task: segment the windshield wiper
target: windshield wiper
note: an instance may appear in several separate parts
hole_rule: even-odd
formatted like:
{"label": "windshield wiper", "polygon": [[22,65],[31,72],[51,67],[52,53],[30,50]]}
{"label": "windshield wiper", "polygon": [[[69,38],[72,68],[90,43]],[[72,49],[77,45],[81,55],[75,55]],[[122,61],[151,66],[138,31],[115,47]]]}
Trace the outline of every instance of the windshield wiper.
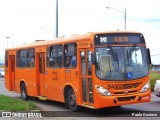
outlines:
{"label": "windshield wiper", "polygon": [[110,52],[114,60],[117,61],[118,69],[119,67],[119,61],[117,55],[117,51],[115,54],[115,52],[111,46],[107,47],[110,49]]}
{"label": "windshield wiper", "polygon": [[137,45],[136,43],[131,50],[128,52],[127,50],[127,58],[130,58],[135,50]]}
{"label": "windshield wiper", "polygon": [[133,45],[133,47],[129,52],[127,49],[127,55],[128,67],[130,65],[129,61],[129,57],[130,59],[132,55],[136,48],[137,44]]}
{"label": "windshield wiper", "polygon": [[110,49],[110,52],[112,56],[115,61],[118,61],[117,54],[116,52],[115,54],[115,52],[111,46],[107,47]]}

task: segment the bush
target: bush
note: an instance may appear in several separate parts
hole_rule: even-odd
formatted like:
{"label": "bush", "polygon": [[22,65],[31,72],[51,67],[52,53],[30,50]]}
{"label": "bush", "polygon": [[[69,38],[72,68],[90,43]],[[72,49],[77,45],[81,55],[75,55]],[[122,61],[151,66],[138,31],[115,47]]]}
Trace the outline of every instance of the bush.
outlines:
{"label": "bush", "polygon": [[159,79],[160,79],[160,72],[156,71],[150,71],[150,78],[151,90],[154,91],[155,81]]}

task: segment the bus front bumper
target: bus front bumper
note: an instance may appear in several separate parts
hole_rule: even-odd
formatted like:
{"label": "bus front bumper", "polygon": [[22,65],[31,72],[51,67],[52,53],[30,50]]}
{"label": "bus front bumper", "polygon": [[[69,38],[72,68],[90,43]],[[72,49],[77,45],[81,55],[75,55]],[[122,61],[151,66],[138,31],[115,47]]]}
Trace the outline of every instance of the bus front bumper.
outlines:
{"label": "bus front bumper", "polygon": [[130,104],[133,104],[145,102],[150,102],[151,97],[150,92],[149,90],[148,92],[136,94],[121,96],[102,96],[102,95],[97,93],[97,94],[94,95],[94,107],[95,109],[100,108],[109,107],[118,106]]}

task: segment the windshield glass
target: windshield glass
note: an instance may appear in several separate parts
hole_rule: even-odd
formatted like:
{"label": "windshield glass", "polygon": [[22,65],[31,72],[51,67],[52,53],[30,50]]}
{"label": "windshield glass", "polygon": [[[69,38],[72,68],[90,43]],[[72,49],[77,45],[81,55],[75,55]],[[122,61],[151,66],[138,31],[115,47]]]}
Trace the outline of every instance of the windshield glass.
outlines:
{"label": "windshield glass", "polygon": [[105,80],[128,80],[140,78],[146,76],[148,73],[148,69],[147,60],[146,51],[145,47],[140,47],[136,46],[130,47],[114,47],[108,46],[110,47],[98,48],[95,49],[96,53],[96,73],[99,78]]}

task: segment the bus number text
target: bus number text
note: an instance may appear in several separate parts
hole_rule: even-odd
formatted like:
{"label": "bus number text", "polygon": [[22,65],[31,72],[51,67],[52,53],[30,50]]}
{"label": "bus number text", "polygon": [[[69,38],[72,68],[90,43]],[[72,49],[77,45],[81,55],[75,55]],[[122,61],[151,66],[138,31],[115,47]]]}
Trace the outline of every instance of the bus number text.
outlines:
{"label": "bus number text", "polygon": [[123,84],[108,84],[108,89],[123,89]]}

